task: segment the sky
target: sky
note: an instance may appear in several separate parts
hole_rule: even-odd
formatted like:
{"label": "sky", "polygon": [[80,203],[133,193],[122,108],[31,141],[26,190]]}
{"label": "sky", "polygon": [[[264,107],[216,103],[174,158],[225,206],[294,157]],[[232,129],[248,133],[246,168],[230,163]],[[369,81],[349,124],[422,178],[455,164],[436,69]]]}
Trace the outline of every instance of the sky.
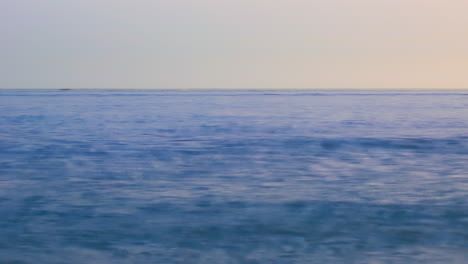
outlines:
{"label": "sky", "polygon": [[154,88],[158,89],[223,88],[273,89],[294,88],[355,88],[468,88],[468,0],[183,0],[0,0],[0,88]]}

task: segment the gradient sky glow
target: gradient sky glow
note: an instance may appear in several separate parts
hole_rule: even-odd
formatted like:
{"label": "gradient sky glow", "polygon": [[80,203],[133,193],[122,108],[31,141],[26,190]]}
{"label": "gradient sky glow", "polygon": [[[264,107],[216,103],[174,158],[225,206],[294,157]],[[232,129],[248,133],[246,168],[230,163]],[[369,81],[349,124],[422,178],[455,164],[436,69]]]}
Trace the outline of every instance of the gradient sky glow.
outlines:
{"label": "gradient sky glow", "polygon": [[0,0],[0,88],[281,88],[468,88],[468,0],[200,0]]}

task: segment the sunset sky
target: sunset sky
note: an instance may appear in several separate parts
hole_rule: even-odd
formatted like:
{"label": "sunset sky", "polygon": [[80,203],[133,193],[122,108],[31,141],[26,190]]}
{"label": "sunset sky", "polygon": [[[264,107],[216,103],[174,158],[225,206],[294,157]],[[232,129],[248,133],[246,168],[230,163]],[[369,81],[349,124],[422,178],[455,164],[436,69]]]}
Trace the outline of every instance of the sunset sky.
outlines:
{"label": "sunset sky", "polygon": [[273,88],[468,88],[468,0],[196,0],[0,0],[0,88]]}

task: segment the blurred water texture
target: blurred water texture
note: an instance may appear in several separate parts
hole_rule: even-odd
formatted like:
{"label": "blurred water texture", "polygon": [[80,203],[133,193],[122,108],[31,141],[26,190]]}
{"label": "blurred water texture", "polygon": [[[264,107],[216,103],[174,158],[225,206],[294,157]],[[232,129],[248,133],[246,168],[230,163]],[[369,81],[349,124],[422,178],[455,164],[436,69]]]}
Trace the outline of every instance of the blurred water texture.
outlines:
{"label": "blurred water texture", "polygon": [[0,90],[0,263],[231,263],[261,264],[269,263],[468,263],[468,91],[293,91],[271,91],[71,90]]}

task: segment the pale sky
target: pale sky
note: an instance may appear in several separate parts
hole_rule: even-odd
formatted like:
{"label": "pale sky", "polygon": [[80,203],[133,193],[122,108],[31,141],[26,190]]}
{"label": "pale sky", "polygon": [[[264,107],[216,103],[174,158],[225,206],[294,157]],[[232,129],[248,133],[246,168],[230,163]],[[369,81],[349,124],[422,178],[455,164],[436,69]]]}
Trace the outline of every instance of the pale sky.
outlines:
{"label": "pale sky", "polygon": [[0,88],[156,88],[160,89],[179,88],[443,88],[468,88],[468,0],[462,0],[60,0],[0,0]]}

